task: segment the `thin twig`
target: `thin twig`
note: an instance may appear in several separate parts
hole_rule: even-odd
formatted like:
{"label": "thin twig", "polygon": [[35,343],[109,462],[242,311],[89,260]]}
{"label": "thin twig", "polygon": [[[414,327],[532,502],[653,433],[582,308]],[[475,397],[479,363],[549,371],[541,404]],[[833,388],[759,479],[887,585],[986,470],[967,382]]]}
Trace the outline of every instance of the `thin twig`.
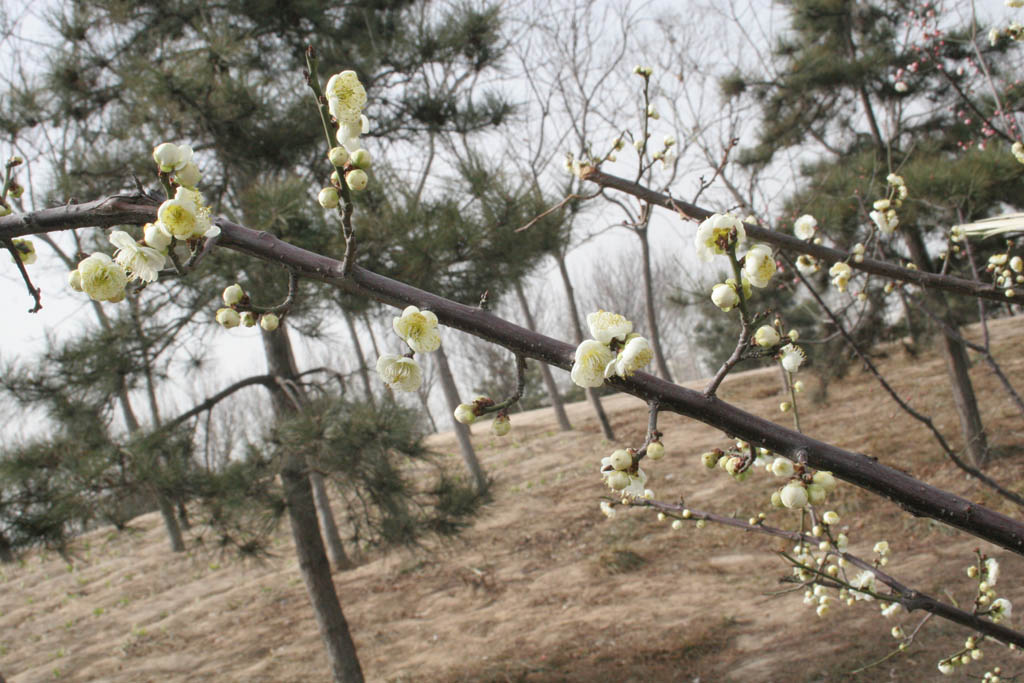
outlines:
{"label": "thin twig", "polygon": [[21,253],[19,249],[10,238],[5,238],[3,242],[19,270],[27,288],[35,303],[33,308],[27,310],[31,313],[35,313],[42,309],[41,298],[41,290],[33,286],[32,282],[25,266],[21,258]]}

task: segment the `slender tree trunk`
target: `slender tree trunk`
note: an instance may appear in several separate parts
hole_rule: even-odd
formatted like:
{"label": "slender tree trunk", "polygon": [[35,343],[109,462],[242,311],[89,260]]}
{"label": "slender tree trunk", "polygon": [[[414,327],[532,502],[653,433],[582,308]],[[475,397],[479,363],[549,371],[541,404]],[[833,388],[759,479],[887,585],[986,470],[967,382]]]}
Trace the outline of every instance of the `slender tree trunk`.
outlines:
{"label": "slender tree trunk", "polygon": [[417,390],[417,396],[425,413],[427,416],[432,429],[433,433],[437,433],[439,431],[438,426],[433,416],[429,406],[429,402],[427,394]]}
{"label": "slender tree trunk", "polygon": [[[311,471],[309,476],[315,504],[318,514],[319,522],[328,555],[332,566],[337,570],[347,570],[354,566],[345,551],[333,514],[330,514],[331,509],[323,475],[315,471]],[[322,514],[325,509],[329,514]]]}
{"label": "slender tree trunk", "polygon": [[174,505],[168,497],[158,491],[156,496],[158,505],[168,536],[170,545],[173,552],[183,552],[185,549],[182,533],[175,514]]}
{"label": "slender tree trunk", "polygon": [[362,321],[368,332],[374,352],[374,357],[379,358],[381,354],[373,327],[371,324],[368,313],[364,310],[360,316]]}
{"label": "slender tree trunk", "polygon": [[[560,427],[564,431],[570,431],[572,427],[566,414],[563,403],[549,366],[545,363],[540,363],[541,373],[549,395],[553,409]],[[520,281],[516,280],[514,284],[514,289],[522,311],[528,329],[536,332],[536,326]]]}
{"label": "slender tree trunk", "polygon": [[[567,268],[564,255],[560,252],[556,252],[555,255],[568,303],[571,322],[576,336],[576,344],[581,343],[584,339],[583,331],[580,322],[580,316],[576,303],[573,289]],[[614,441],[615,437],[609,421],[601,403],[600,398],[594,390],[586,387],[585,392],[593,407],[605,438],[609,441]]]}
{"label": "slender tree trunk", "polygon": [[442,344],[432,355],[437,363],[440,383],[449,407],[449,414],[460,448],[463,459],[475,483],[476,488],[479,493],[484,493],[488,488],[488,483],[477,458],[471,442],[469,430],[467,426],[454,419],[454,412],[460,402],[457,388]]}
{"label": "slender tree trunk", "polygon": [[9,564],[15,562],[16,557],[7,538],[0,534],[0,563]]}
{"label": "slender tree trunk", "polygon": [[[973,464],[980,468],[987,462],[989,454],[987,440],[969,373],[969,361],[966,348],[960,339],[945,329],[940,329],[942,348],[945,358],[954,402],[960,422],[966,450]],[[901,229],[912,260],[919,269],[932,271],[932,265],[920,232],[915,226],[908,226]],[[936,309],[936,314],[944,320],[951,330],[959,330],[959,325],[949,307],[945,295],[932,289],[925,289],[925,297]]]}
{"label": "slender tree trunk", "polygon": [[641,242],[642,250],[643,280],[646,318],[651,337],[651,344],[659,374],[667,381],[672,382],[673,378],[670,372],[663,352],[654,301],[654,292],[648,232],[647,227],[634,230]]}
{"label": "slender tree trunk", "polygon": [[333,680],[337,683],[361,683],[364,679],[354,644],[334,586],[331,570],[319,530],[313,491],[307,466],[302,458],[292,453],[286,453],[282,464],[281,477],[300,570],[311,602],[320,633],[326,649]]}
{"label": "slender tree trunk", "polygon": [[368,401],[371,405],[375,405],[369,372],[356,327],[352,315],[342,307],[342,313],[349,331],[350,335],[358,360],[358,366],[364,387],[365,394]]}
{"label": "slender tree trunk", "polygon": [[[175,515],[173,502],[162,492],[158,490],[153,490],[156,500],[168,537],[168,541],[172,552],[185,552],[185,547],[181,527]],[[140,426],[132,408],[122,376],[119,381],[118,397],[127,426],[130,433],[139,432]]]}
{"label": "slender tree trunk", "polygon": [[[360,683],[364,680],[354,644],[336,592],[324,544],[321,535],[309,469],[303,458],[287,451],[283,456],[281,478],[300,569],[327,654],[335,683]],[[262,334],[269,373],[285,378],[296,375],[293,357],[285,326],[281,325],[275,332]],[[275,410],[281,415],[296,408],[281,389],[272,393]]]}
{"label": "slender tree trunk", "polygon": [[[274,333],[263,333],[263,340],[270,373],[287,381],[293,382],[299,377],[287,328],[282,324]],[[341,564],[335,563],[338,569],[348,568],[350,564],[343,550],[343,546],[328,498],[321,482],[320,491],[321,495],[315,495],[314,500],[321,523],[320,528],[327,548],[331,550],[332,558],[345,558]],[[280,417],[294,414],[305,400],[305,396],[301,388],[293,383],[290,396],[280,385],[271,391],[276,414]],[[312,483],[314,494],[318,494],[316,481]],[[310,476],[320,476],[311,471]],[[273,366],[271,362],[273,356]]]}

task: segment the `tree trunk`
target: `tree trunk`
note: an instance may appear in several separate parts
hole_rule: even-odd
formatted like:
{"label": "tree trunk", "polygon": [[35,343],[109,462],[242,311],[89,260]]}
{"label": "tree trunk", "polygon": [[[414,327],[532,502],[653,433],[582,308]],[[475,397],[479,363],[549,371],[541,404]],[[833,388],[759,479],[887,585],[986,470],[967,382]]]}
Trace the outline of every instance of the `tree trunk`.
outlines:
{"label": "tree trunk", "polygon": [[[269,373],[293,383],[299,376],[286,326],[281,325],[274,333],[264,333],[263,338]],[[326,492],[321,496],[315,496],[314,500],[321,523],[320,528],[327,547],[332,550],[332,558],[346,557],[345,562],[337,567],[344,568],[348,563],[329,502]],[[304,393],[297,384],[292,384],[289,392],[279,385],[271,389],[276,414],[281,417],[295,413],[306,400]],[[313,490],[317,492],[316,482],[312,482]]]}
{"label": "tree trunk", "polygon": [[176,517],[173,503],[162,493],[158,491],[156,495],[157,502],[167,533],[172,552],[183,552],[185,549],[182,533]]}
{"label": "tree trunk", "polygon": [[426,415],[431,426],[432,433],[438,433],[439,431],[438,426],[433,416],[429,406],[428,396],[424,393],[420,391],[417,391],[417,396]]}
{"label": "tree trunk", "polygon": [[433,354],[437,362],[440,383],[449,407],[449,415],[460,446],[462,457],[475,483],[478,493],[484,493],[488,488],[488,483],[477,458],[471,442],[469,430],[467,426],[454,419],[454,411],[460,403],[458,391],[442,344]]}
{"label": "tree trunk", "polygon": [[369,372],[362,349],[362,348],[352,315],[348,311],[343,308],[342,313],[349,331],[358,362],[358,366],[364,387],[365,394],[368,401],[371,405],[375,405]]}
{"label": "tree trunk", "polygon": [[[334,586],[329,562],[321,535],[310,472],[304,459],[287,451],[283,456],[281,478],[300,569],[327,654],[334,681],[338,683],[360,683],[364,680],[353,641]],[[297,374],[286,327],[282,324],[275,332],[262,332],[268,373],[284,378],[294,378]],[[281,387],[271,393],[277,415],[286,415],[297,408]]]}
{"label": "tree trunk", "polygon": [[[565,431],[570,431],[572,427],[566,414],[563,403],[549,366],[545,363],[540,363],[541,372],[552,406],[561,429]],[[536,332],[536,325],[532,315],[520,281],[516,280],[514,284],[514,289],[522,311],[528,329]]]}
{"label": "tree trunk", "polygon": [[332,566],[337,570],[346,570],[354,567],[353,563],[346,554],[339,532],[332,513],[323,475],[315,471],[311,471],[309,476],[315,504],[318,514],[319,522],[328,555]]}
{"label": "tree trunk", "polygon": [[306,465],[302,458],[287,452],[282,463],[281,478],[300,570],[327,653],[333,679],[337,683],[361,683],[364,679],[354,644],[336,592],[324,545],[319,531],[313,491]]}
{"label": "tree trunk", "polygon": [[[570,317],[577,344],[581,343],[584,339],[583,331],[581,326],[579,312],[575,300],[573,289],[567,268],[564,255],[560,252],[556,252],[555,256],[568,302]],[[605,438],[609,441],[614,441],[615,437],[609,421],[604,411],[599,397],[593,389],[586,387],[585,392],[593,407]]]}
{"label": "tree trunk", "polygon": [[376,337],[367,312],[364,310],[361,315],[361,319],[367,329],[368,334],[370,338],[375,357],[379,358],[381,354]]}
{"label": "tree trunk", "polygon": [[648,231],[646,227],[634,230],[640,240],[642,248],[643,281],[644,289],[645,310],[648,328],[651,336],[650,340],[659,374],[667,381],[672,382],[673,380],[663,353],[654,301],[653,279],[652,275],[650,250],[648,238]]}
{"label": "tree trunk", "polygon": [[[987,440],[969,373],[969,361],[966,349],[961,341],[947,330],[941,328],[942,340],[942,349],[946,362],[955,407],[957,411],[967,454],[974,465],[980,468],[987,462],[989,454]],[[901,229],[912,260],[919,269],[932,272],[932,265],[920,232],[916,227],[908,226]],[[954,331],[960,327],[955,319],[944,294],[932,289],[924,289],[926,300],[936,308],[936,314]]]}

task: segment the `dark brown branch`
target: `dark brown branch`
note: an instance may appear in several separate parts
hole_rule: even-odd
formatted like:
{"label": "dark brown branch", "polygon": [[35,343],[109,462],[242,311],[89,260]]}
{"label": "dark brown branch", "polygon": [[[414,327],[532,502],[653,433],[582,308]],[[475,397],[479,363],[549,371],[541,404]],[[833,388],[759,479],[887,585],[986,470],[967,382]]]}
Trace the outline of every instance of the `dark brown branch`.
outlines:
{"label": "dark brown branch", "polygon": [[[929,288],[1006,303],[1007,299],[1003,291],[993,285],[920,270],[908,269],[870,258],[864,258],[860,263],[852,260],[848,263],[852,268],[883,277]],[[711,216],[713,212],[682,200],[678,200],[625,179],[605,173],[592,167],[584,174],[584,178],[603,187],[619,190],[647,202],[676,212],[686,219],[701,221]],[[790,251],[809,254],[829,264],[849,259],[849,253],[754,225],[745,224],[745,230],[748,237]]]}
{"label": "dark brown branch", "polygon": [[[662,408],[702,421],[728,434],[820,470],[831,471],[836,477],[893,501],[912,514],[932,518],[1024,556],[1024,523],[925,483],[863,454],[850,452],[783,427],[715,398],[671,383],[639,371],[629,379],[615,378],[608,383],[615,388],[648,401],[656,400]],[[341,262],[284,242],[269,233],[255,231],[222,219],[221,246],[293,268],[299,276],[334,284],[350,293],[371,298],[400,309],[412,304],[434,312],[441,323],[504,347],[515,353],[570,370],[576,347],[523,328],[479,308],[461,304],[377,274],[354,264],[348,276],[344,275]],[[0,218],[0,239],[89,225],[103,227],[128,222],[144,223],[155,219],[156,204],[147,198],[132,202],[130,198],[112,197],[81,205],[68,206]]]}

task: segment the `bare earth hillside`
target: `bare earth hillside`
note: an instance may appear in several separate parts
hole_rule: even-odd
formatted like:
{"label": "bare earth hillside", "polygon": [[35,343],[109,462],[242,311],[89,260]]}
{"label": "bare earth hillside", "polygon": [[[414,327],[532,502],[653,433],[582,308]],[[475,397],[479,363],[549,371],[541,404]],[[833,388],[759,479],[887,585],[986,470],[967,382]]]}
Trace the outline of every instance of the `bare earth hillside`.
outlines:
{"label": "bare earth hillside", "polygon": [[[622,510],[610,521],[597,510],[605,490],[597,473],[599,460],[611,452],[585,402],[568,407],[576,431],[562,433],[547,410],[512,415],[513,433],[499,441],[484,424],[474,425],[474,439],[486,471],[495,478],[494,499],[464,535],[426,551],[372,555],[356,570],[336,575],[336,584],[369,680],[395,681],[811,681],[843,679],[895,649],[889,628],[900,622],[908,632],[922,620],[915,614],[884,620],[873,603],[838,608],[822,620],[794,593],[778,581],[789,572],[774,552],[786,547],[776,540],[713,526],[675,531],[644,509]],[[73,568],[52,554],[30,554],[21,565],[0,566],[0,671],[8,681],[327,681],[326,662],[285,526],[280,530],[273,558],[259,565],[198,548],[180,557],[167,552],[164,533],[156,513],[134,520],[132,534],[100,529],[80,539]],[[966,604],[973,596],[964,570],[979,547],[1004,563],[1000,591],[1024,612],[1024,560],[928,520],[915,519],[891,504],[843,484],[827,506],[840,512],[854,551],[869,557],[875,540],[887,539],[894,550],[888,570],[906,584]],[[806,433],[876,457],[933,483],[1018,516],[1021,512],[973,482],[945,460],[924,429],[897,408],[871,376],[855,368],[843,381],[831,384],[826,402],[812,403],[813,386],[802,396],[801,417]],[[699,464],[701,451],[728,443],[721,432],[666,413],[660,418],[668,456],[647,468],[657,497],[744,518],[764,509],[776,484],[759,471],[742,485]],[[991,442],[1002,454],[988,472],[1015,490],[1024,490],[1024,420],[987,367],[979,361],[972,370]],[[913,359],[897,346],[879,363],[893,383],[961,445],[941,360],[930,350]],[[959,648],[968,632],[931,618],[908,651],[863,672],[859,680],[919,681],[937,679],[936,661]],[[788,424],[791,418],[778,412],[779,376],[775,369],[739,373],[724,383],[722,398]],[[996,354],[1015,383],[1024,390],[1024,357],[1017,343],[1024,331],[1024,318],[994,323]],[[605,403],[624,446],[642,443],[647,408],[639,399],[617,395]],[[998,661],[1006,673],[1024,671],[1024,659],[993,644],[984,645],[985,659],[958,672],[979,675]],[[428,444],[458,465],[457,446],[451,433],[432,436]],[[769,524],[792,525],[796,512],[773,511]]]}

